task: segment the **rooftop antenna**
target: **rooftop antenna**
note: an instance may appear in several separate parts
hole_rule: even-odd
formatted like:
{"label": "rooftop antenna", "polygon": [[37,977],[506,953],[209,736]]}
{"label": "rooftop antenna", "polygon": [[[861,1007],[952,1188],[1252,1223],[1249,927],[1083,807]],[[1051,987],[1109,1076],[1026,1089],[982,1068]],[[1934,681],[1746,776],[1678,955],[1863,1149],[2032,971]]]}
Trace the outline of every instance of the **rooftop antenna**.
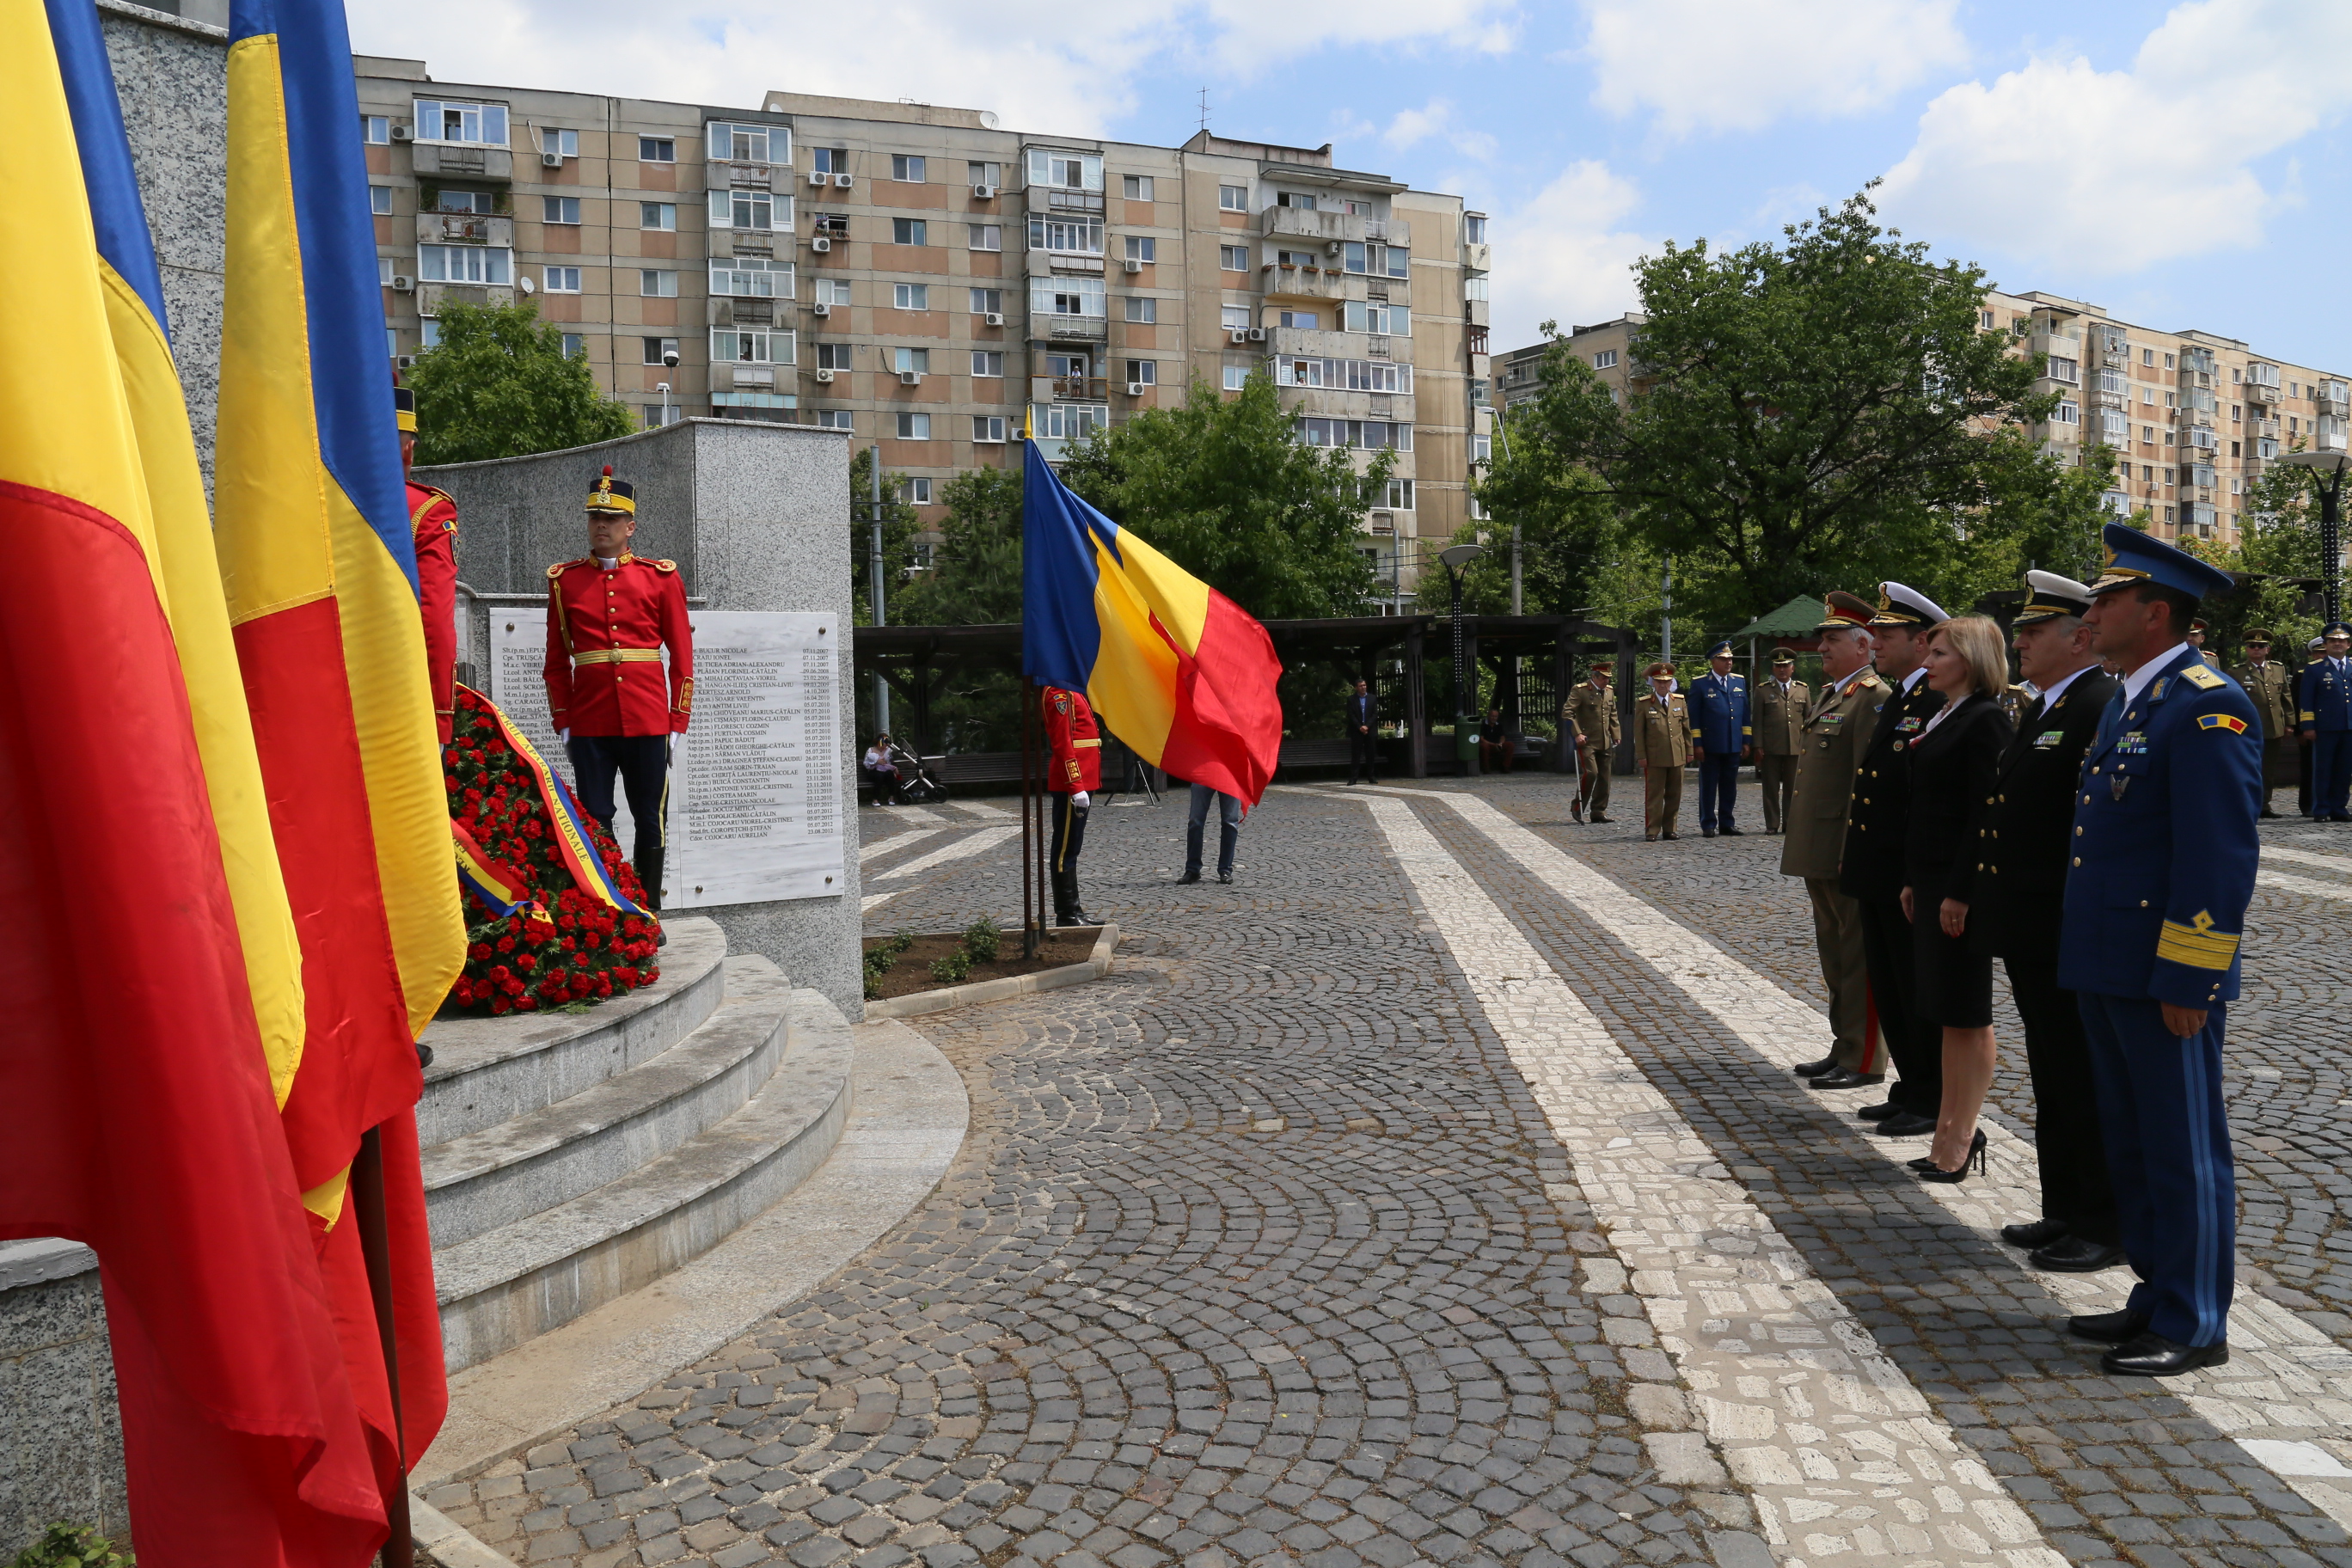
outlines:
{"label": "rooftop antenna", "polygon": [[1208,90],[1204,85],[1200,90],[1200,130],[1204,132],[1209,129],[1209,110]]}

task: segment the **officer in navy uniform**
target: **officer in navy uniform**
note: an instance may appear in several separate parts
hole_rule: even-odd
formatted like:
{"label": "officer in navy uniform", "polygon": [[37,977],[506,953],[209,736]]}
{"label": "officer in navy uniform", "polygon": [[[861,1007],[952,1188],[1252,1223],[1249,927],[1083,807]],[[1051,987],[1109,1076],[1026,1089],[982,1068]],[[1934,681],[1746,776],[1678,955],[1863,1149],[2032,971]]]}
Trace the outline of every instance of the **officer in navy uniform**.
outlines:
{"label": "officer in navy uniform", "polygon": [[1734,821],[1737,784],[1742,758],[1751,751],[1750,694],[1745,678],[1732,672],[1733,647],[1727,639],[1709,649],[1710,672],[1696,679],[1688,690],[1687,704],[1699,761],[1699,819],[1704,837],[1741,835]]}
{"label": "officer in navy uniform", "polygon": [[2311,753],[2311,816],[2317,821],[2352,822],[2352,626],[2336,622],[2323,629],[2321,657],[2304,672],[2297,728],[2308,742]]}
{"label": "officer in navy uniform", "polygon": [[2077,995],[2087,1037],[2125,1254],[2138,1281],[2122,1310],[2071,1319],[2071,1332],[2111,1346],[2101,1364],[2109,1375],[2171,1375],[2227,1362],[2226,1322],[2233,1289],[2235,1200],[2232,1156],[2221,1083],[2226,1005],[2239,994],[2242,935],[2257,871],[2261,773],[2260,716],[2241,686],[2206,663],[2184,635],[2201,598],[2232,585],[2226,574],[2121,523],[2104,529],[2109,561],[2085,616],[2095,652],[2122,674],[2122,689],[2107,706],[2080,777],[2056,979]]}

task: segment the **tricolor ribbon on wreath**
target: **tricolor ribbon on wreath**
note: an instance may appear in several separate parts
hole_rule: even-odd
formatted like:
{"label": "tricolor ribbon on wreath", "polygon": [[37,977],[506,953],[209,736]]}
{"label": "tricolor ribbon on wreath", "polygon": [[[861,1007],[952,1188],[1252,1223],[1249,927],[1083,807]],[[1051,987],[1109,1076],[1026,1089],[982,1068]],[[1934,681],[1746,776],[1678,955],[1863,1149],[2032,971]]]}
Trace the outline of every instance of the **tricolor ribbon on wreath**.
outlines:
{"label": "tricolor ribbon on wreath", "polygon": [[551,927],[554,918],[542,905],[528,897],[528,883],[521,874],[490,858],[462,825],[453,819],[451,825],[460,882],[498,917],[520,914]]}
{"label": "tricolor ribbon on wreath", "polygon": [[[647,912],[629,899],[592,847],[575,798],[572,792],[501,710],[478,693],[474,693],[485,710],[494,716],[503,740],[530,770],[541,795],[562,858],[580,888],[610,907],[628,914],[643,915]],[[461,877],[494,909],[499,903],[467,869],[467,852],[471,841],[453,822]],[[508,900],[500,914],[515,912],[512,895],[523,888],[522,880],[508,870],[492,879],[508,889]],[[474,847],[478,865],[493,872],[502,871]],[[544,910],[536,912],[534,918],[546,918]]]}

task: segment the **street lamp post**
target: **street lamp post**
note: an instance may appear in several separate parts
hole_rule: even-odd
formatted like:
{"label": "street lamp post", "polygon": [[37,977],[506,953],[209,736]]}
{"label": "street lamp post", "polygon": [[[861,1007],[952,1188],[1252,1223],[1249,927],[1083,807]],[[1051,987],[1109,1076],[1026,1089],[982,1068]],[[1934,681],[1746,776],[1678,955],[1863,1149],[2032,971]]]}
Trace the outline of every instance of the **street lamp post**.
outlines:
{"label": "street lamp post", "polygon": [[1466,765],[1475,757],[1474,731],[1465,723],[1464,695],[1468,679],[1466,649],[1463,633],[1462,595],[1463,569],[1486,552],[1484,547],[1474,543],[1457,544],[1439,552],[1439,561],[1448,569],[1451,591],[1451,622],[1455,747],[1457,761]]}
{"label": "street lamp post", "polygon": [[2341,549],[2339,536],[2339,506],[2347,466],[2352,466],[2352,456],[2341,450],[2318,451],[2305,450],[2288,453],[2278,458],[2281,463],[2312,470],[2312,483],[2319,497],[2325,624],[2333,625],[2341,619],[2340,591]]}

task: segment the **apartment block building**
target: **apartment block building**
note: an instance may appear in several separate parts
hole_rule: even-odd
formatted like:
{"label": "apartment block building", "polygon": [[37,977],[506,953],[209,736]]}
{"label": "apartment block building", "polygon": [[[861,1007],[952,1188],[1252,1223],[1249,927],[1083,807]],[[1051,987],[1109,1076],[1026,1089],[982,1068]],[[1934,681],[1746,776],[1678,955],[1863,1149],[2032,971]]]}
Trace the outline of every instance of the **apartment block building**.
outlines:
{"label": "apartment block building", "polygon": [[[2248,490],[2278,455],[2299,447],[2344,451],[2352,411],[2346,375],[2256,352],[2244,342],[2204,331],[2158,330],[2116,321],[2099,306],[2040,291],[2014,294],[1993,290],[1980,303],[1979,328],[2006,334],[2041,373],[2035,391],[2061,397],[2048,421],[2034,427],[2033,436],[2064,461],[2079,466],[2087,448],[2105,444],[2116,453],[2117,469],[2104,503],[2120,517],[2146,512],[2147,527],[2159,537],[2234,541],[2243,524]],[[1643,316],[1629,314],[1609,322],[1574,328],[1567,336],[1574,351],[1622,399],[1643,384],[1634,353]],[[1546,344],[1538,343],[1498,356],[1497,398],[1505,409],[1536,396]]]}
{"label": "apartment block building", "polygon": [[1409,595],[1416,539],[1450,534],[1468,516],[1471,455],[1488,427],[1486,220],[1457,198],[1337,166],[1331,151],[1239,142],[1202,132],[1177,149],[1013,131],[988,111],[772,92],[752,110],[431,80],[421,60],[356,59],[391,353],[409,356],[432,344],[443,305],[532,297],[608,390],[653,423],[696,414],[825,425],[874,443],[911,503],[932,508],[948,477],[1012,460],[1026,419],[1047,452],[1140,410],[1181,401],[1194,380],[1230,392],[1260,369],[1273,375],[1304,443],[1396,452],[1395,479],[1365,514],[1363,550]]}

